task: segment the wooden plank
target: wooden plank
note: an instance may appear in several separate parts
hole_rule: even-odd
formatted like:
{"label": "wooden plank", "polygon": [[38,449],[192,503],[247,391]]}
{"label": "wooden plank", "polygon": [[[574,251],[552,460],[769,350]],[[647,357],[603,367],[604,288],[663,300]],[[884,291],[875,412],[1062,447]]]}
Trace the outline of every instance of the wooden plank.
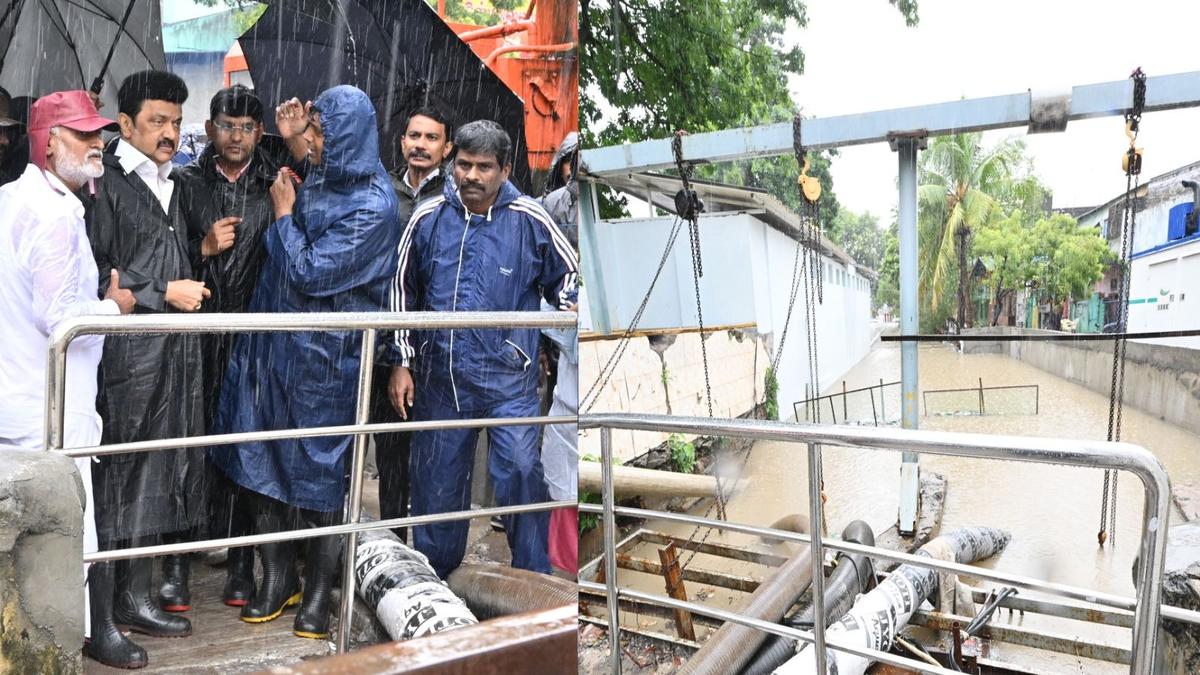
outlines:
{"label": "wooden plank", "polygon": [[[687,568],[682,571],[683,580],[750,593],[759,587],[760,581],[747,577],[691,568]],[[660,563],[626,554],[618,554],[617,563],[619,568],[651,574],[657,576],[662,576],[663,567]]]}
{"label": "wooden plank", "polygon": [[[686,602],[688,598],[677,555],[677,546],[672,542],[666,547],[658,550],[667,592],[670,597]],[[695,641],[695,632],[689,611],[680,609],[674,609],[674,620],[678,636],[688,640]]]}
{"label": "wooden plank", "polygon": [[693,541],[652,530],[642,530],[640,538],[642,542],[664,545],[674,542],[678,547],[687,550],[732,559],[773,567],[781,565],[789,559],[785,557],[767,553],[762,553],[742,548],[727,545],[705,542]]}

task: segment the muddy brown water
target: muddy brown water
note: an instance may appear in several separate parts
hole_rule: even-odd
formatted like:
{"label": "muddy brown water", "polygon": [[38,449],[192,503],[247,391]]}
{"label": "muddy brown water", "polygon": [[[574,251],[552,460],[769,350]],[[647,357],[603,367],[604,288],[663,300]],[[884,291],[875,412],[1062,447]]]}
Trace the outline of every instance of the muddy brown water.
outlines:
{"label": "muddy brown water", "polygon": [[[1115,546],[1097,547],[1103,474],[1102,470],[930,455],[922,457],[921,470],[942,473],[948,481],[942,530],[970,524],[1007,528],[1014,536],[1006,552],[980,564],[986,567],[1128,596],[1135,594],[1130,571],[1140,540],[1143,492],[1138,479],[1126,473],[1119,480]],[[934,414],[919,418],[920,429],[1043,437],[1105,439],[1109,398],[1000,354],[960,354],[948,346],[925,345],[919,351],[919,390],[976,387],[981,377],[985,387],[1038,384],[1038,413],[1033,415],[1032,390],[985,392],[989,415]],[[827,447],[824,456],[827,525],[835,535],[853,519],[864,519],[878,532],[896,523],[900,453]],[[727,514],[730,521],[767,525],[787,513],[808,513],[805,447],[765,441],[756,445],[744,468],[751,487],[728,503]],[[1200,437],[1130,407],[1124,409],[1122,439],[1151,449],[1167,468],[1173,485],[1200,480]],[[867,357],[824,393],[841,392],[844,378],[848,390],[900,379],[900,346],[878,342]],[[1128,646],[1129,631],[1028,615],[1022,625],[1066,635],[1079,635]],[[724,608],[735,609],[743,603],[746,594],[692,584],[688,594]],[[698,569],[715,569],[761,578],[768,568],[698,555],[692,565]],[[932,413],[977,408],[978,395],[929,396]],[[873,423],[871,400],[864,394],[850,394],[845,411],[850,419]],[[713,531],[708,540],[786,552],[786,545],[768,546],[752,537]],[[648,592],[662,593],[662,578],[622,571],[621,582]],[[890,387],[882,404],[876,391],[876,414],[898,419],[899,387]],[[691,526],[651,521],[645,527],[686,537],[693,533]],[[645,617],[630,615],[622,623],[670,629]],[[645,544],[632,552],[657,561],[654,547]],[[841,398],[834,401],[838,421],[844,420]],[[1173,510],[1172,522],[1179,522],[1181,515]],[[790,402],[780,402],[781,409],[790,409]]]}

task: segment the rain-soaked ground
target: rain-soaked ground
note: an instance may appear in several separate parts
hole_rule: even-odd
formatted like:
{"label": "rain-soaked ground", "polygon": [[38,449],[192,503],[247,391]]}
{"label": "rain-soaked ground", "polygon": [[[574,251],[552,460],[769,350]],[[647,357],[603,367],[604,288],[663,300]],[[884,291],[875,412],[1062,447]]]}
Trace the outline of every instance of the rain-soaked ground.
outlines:
{"label": "rain-soaked ground", "polygon": [[[148,651],[149,667],[137,672],[197,675],[255,672],[274,666],[294,663],[330,654],[331,642],[299,638],[291,634],[296,608],[289,608],[276,620],[260,624],[249,624],[239,620],[239,609],[225,606],[219,598],[225,579],[225,569],[205,562],[203,555],[192,560],[193,609],[184,614],[193,624],[193,635],[187,638],[155,638],[134,634],[130,637]],[[471,521],[470,543],[465,562],[510,564],[511,558],[503,533],[493,532],[486,518]],[[368,479],[364,484],[364,508],[373,517],[378,517],[378,481]],[[85,657],[84,670],[89,675],[114,675],[131,671],[108,667]]]}
{"label": "rain-soaked ground", "polygon": [[[1004,553],[981,564],[987,567],[1129,596],[1134,595],[1131,570],[1141,532],[1142,490],[1136,478],[1126,474],[1119,482],[1115,547],[1097,547],[1103,474],[1098,470],[950,457],[924,456],[921,469],[943,473],[948,482],[942,529],[975,524],[998,527],[1012,531],[1013,541]],[[982,377],[984,386],[1037,384],[1040,398],[1035,415],[1032,389],[985,392],[988,415],[933,414],[919,418],[922,429],[1048,437],[1104,439],[1107,426],[1109,398],[1000,354],[960,354],[948,346],[930,345],[919,348],[920,390],[975,387]],[[864,519],[878,532],[896,523],[900,453],[827,447],[823,458],[828,527],[835,535],[853,519]],[[730,521],[767,525],[789,513],[807,513],[807,473],[804,447],[765,441],[755,446],[744,469],[752,487],[731,500],[726,511]],[[1124,411],[1122,440],[1146,446],[1163,461],[1175,486],[1200,481],[1200,437],[1127,406]],[[869,355],[845,376],[847,390],[900,379],[899,345],[878,342]],[[1129,646],[1129,631],[1028,615],[1013,620],[1026,627]],[[692,583],[688,595],[735,610],[747,595]],[[714,569],[761,578],[766,568],[699,555],[693,563],[696,569]],[[977,409],[978,394],[929,396],[930,413]],[[865,393],[849,396],[845,411],[850,419],[873,423],[871,401]],[[621,583],[654,593],[663,593],[662,578],[621,570]],[[673,634],[672,628],[654,619],[623,612],[623,624]],[[764,548],[764,544],[744,535],[714,532],[708,541]],[[875,390],[876,415],[882,406],[888,419],[898,417],[898,387],[890,387],[882,405]],[[650,521],[644,527],[685,537],[693,533],[690,526]],[[630,552],[642,558],[658,559],[652,545],[646,544]],[[1079,669],[1083,664],[1056,662],[1050,670]],[[840,397],[833,402],[839,423],[845,417]],[[1088,669],[1107,672],[1101,662],[1089,662]],[[841,379],[827,393],[843,391]],[[780,402],[781,409],[790,409],[790,402]],[[828,423],[828,402],[823,402]]]}

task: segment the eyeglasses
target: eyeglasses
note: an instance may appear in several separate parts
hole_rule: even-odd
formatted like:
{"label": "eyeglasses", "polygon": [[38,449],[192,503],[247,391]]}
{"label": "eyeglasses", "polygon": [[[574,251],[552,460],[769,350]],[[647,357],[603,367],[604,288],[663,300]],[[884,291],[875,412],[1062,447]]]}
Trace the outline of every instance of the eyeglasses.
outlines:
{"label": "eyeglasses", "polygon": [[239,131],[247,135],[253,134],[258,129],[257,124],[251,123],[240,125],[233,125],[220,122],[213,123],[219,133],[230,135],[235,131]]}

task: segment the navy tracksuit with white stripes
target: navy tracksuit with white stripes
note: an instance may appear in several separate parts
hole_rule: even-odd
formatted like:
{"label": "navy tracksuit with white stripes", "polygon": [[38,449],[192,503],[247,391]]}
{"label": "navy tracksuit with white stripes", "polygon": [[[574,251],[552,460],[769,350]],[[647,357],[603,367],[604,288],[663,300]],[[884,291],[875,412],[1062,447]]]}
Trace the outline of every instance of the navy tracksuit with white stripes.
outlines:
{"label": "navy tracksuit with white stripes", "polygon": [[[538,311],[540,296],[564,311],[575,302],[578,265],[570,244],[540,205],[506,181],[487,215],[471,214],[462,204],[453,181],[447,179],[443,194],[416,207],[399,246],[399,268],[392,286],[392,311]],[[391,361],[411,367],[415,384],[414,419],[437,420],[532,416],[538,414],[538,331],[532,328],[473,330],[398,331],[392,339]],[[472,464],[478,429],[418,432],[413,435],[411,454],[412,516],[469,509]],[[489,429],[489,466],[499,506],[548,500],[538,449],[539,427],[518,426]],[[542,512],[504,518],[514,567],[550,573],[547,551],[548,513]],[[465,552],[468,520],[414,527],[414,546],[428,557],[439,575],[445,577],[460,564]]]}

